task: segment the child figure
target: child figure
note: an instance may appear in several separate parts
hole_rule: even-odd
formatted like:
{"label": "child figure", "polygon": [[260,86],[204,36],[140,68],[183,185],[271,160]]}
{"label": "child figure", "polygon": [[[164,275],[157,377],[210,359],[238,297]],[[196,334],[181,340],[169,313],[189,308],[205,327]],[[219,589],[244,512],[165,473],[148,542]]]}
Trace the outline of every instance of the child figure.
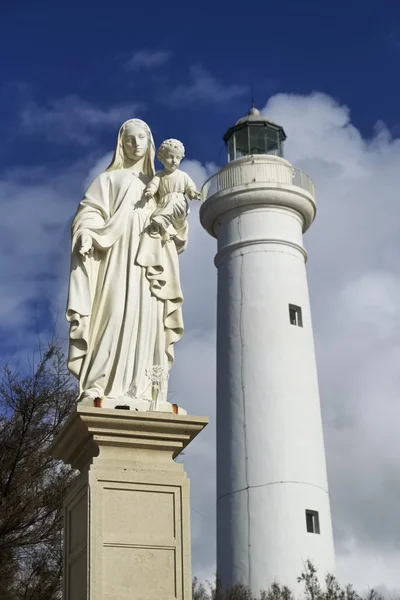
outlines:
{"label": "child figure", "polygon": [[183,145],[179,140],[173,139],[168,139],[162,143],[156,155],[165,168],[161,172],[157,173],[147,186],[145,190],[145,196],[150,199],[158,192],[159,198],[156,209],[151,216],[152,226],[157,228],[163,241],[167,241],[176,235],[176,229],[174,225],[177,218],[177,206],[185,209],[185,217],[186,213],[187,202],[185,196],[191,199],[201,199],[201,194],[196,189],[195,183],[192,180],[186,173],[178,169],[180,163],[184,156],[185,150]]}

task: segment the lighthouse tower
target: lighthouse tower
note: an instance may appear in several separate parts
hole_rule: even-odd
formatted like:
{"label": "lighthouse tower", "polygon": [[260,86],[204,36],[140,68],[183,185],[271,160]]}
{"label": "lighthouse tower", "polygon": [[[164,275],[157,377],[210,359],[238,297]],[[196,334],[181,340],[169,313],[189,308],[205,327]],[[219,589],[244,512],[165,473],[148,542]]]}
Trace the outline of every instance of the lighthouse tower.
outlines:
{"label": "lighthouse tower", "polygon": [[256,593],[276,581],[295,589],[305,561],[309,558],[318,569],[321,577],[334,570],[334,552],[321,415],[309,296],[305,264],[307,257],[301,236],[313,222],[315,215],[314,185],[310,177],[283,158],[283,143],[286,137],[283,128],[266,118],[254,107],[224,135],[228,153],[228,163],[204,185],[200,217],[203,227],[219,241],[215,259],[218,275],[217,350],[217,572],[223,585],[246,584]]}

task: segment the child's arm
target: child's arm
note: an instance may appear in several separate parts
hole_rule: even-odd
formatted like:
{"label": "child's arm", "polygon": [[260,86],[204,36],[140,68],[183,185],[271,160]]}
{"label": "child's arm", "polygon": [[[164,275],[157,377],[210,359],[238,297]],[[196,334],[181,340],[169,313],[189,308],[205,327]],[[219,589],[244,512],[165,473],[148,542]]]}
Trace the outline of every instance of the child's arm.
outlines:
{"label": "child's arm", "polygon": [[159,187],[160,181],[160,179],[158,175],[157,175],[153,177],[153,178],[146,187],[144,193],[146,197],[150,199],[151,198],[157,193]]}
{"label": "child's arm", "polygon": [[185,172],[185,194],[192,200],[201,200],[202,198],[201,192],[199,192],[196,188],[196,186],[192,179]]}

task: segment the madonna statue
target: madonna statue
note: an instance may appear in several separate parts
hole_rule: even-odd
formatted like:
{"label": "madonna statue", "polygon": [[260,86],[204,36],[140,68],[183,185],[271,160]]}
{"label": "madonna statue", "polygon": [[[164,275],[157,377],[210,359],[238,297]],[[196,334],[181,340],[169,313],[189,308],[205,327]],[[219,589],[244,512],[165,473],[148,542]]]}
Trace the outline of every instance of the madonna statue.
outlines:
{"label": "madonna statue", "polygon": [[167,403],[165,381],[174,359],[174,343],[181,338],[183,331],[182,306],[183,300],[179,276],[178,254],[185,249],[187,242],[187,203],[177,198],[173,210],[175,236],[165,243],[151,224],[151,216],[157,205],[157,196],[150,198],[144,195],[144,190],[154,175],[155,148],[152,134],[147,124],[139,119],[132,119],[123,124],[119,132],[117,146],[110,166],[93,181],[79,205],[72,227],[72,253],[67,318],[70,324],[69,369],[79,380],[79,401],[89,405],[113,408],[120,405],[139,410],[178,410],[176,406]]}

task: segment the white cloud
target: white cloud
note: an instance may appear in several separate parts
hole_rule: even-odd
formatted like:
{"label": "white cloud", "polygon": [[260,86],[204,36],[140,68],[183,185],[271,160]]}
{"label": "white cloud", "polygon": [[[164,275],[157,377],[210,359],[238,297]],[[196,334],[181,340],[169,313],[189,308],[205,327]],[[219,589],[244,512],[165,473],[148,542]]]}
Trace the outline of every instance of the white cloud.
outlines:
{"label": "white cloud", "polygon": [[126,61],[125,66],[126,69],[132,71],[137,71],[145,69],[152,69],[163,65],[171,59],[172,53],[168,51],[162,50],[155,51],[151,50],[141,50],[134,53],[130,59]]}
{"label": "white cloud", "polygon": [[399,585],[398,566],[400,563],[400,552],[395,549],[384,554],[375,552],[374,550],[365,550],[361,544],[355,542],[353,538],[337,556],[337,566],[338,570],[341,574],[343,581],[351,581],[355,588],[359,591],[365,593],[372,588],[376,589],[388,598],[396,598],[398,595]]}
{"label": "white cloud", "polygon": [[372,328],[377,338],[394,340],[399,337],[400,329],[400,280],[392,273],[381,271],[372,271],[350,282],[343,288],[341,296],[342,306],[346,308],[347,313],[344,318],[352,317],[354,323],[358,323],[363,327]]}
{"label": "white cloud", "polygon": [[[184,309],[185,327],[189,337],[202,334],[205,332],[209,335],[215,332],[216,294],[215,288],[216,280],[216,272],[213,262],[213,258],[216,250],[215,241],[200,227],[198,214],[200,202],[191,200],[189,219],[189,242],[188,247],[182,255],[180,259],[182,283],[184,287],[183,291],[185,300]],[[211,163],[203,167],[200,162],[193,160],[183,160],[181,168],[192,177],[199,189],[208,177],[216,171],[218,167]],[[177,353],[181,352],[181,347],[184,347],[185,335],[181,343],[177,345]],[[210,393],[213,403],[215,394],[213,388]],[[198,356],[201,360],[201,352]],[[213,364],[209,368],[213,368]]]}
{"label": "white cloud", "polygon": [[136,116],[144,110],[144,106],[137,104],[124,104],[107,108],[96,106],[90,103],[76,95],[71,95],[50,101],[45,105],[40,105],[32,101],[26,104],[20,112],[20,128],[23,133],[37,135],[54,143],[64,144],[70,142],[82,145],[88,145],[95,139],[101,129],[118,126],[127,119]]}
{"label": "white cloud", "polygon": [[[36,348],[39,335],[47,342],[57,319],[63,321],[66,302],[65,295],[58,304],[57,294],[61,280],[66,280],[69,269],[70,235],[69,226],[80,195],[89,164],[94,164],[93,156],[77,162],[61,172],[44,168],[18,168],[0,175],[0,201],[2,212],[0,223],[0,249],[3,259],[0,263],[0,326],[3,356],[16,352],[21,348],[27,353]],[[49,311],[53,319],[49,323]]]}
{"label": "white cloud", "polygon": [[89,171],[88,175],[85,179],[84,185],[85,191],[96,176],[103,172],[110,164],[113,156],[113,150],[101,157]]}
{"label": "white cloud", "polygon": [[171,108],[179,108],[183,106],[188,106],[196,103],[223,104],[248,93],[247,86],[235,84],[225,84],[216,78],[206,70],[199,66],[193,66],[190,70],[190,81],[186,84],[181,84],[177,86],[171,91],[162,95],[161,100]]}
{"label": "white cloud", "polygon": [[[215,295],[208,297],[210,292],[214,292],[215,275],[212,262],[213,250],[211,243],[205,249],[203,257],[199,257],[198,261],[205,260],[209,270],[205,273],[201,273],[195,291],[206,305],[208,317],[204,320],[202,315],[192,315],[185,311],[186,331],[181,343],[177,347],[176,360],[169,385],[170,392],[175,394],[173,400],[188,410],[189,414],[210,416],[210,423],[186,450],[180,461],[184,463],[186,471],[191,480],[191,513],[193,573],[204,581],[213,577],[216,541],[215,522],[215,479],[216,465],[215,442],[215,362],[216,358],[214,322],[215,306]],[[189,269],[193,267],[193,259],[182,265],[182,280],[186,281],[185,292],[185,305],[193,304],[193,294],[188,299],[186,292],[194,277],[189,277]],[[197,240],[190,239],[192,248]],[[204,289],[204,283],[208,279],[208,288]]]}

